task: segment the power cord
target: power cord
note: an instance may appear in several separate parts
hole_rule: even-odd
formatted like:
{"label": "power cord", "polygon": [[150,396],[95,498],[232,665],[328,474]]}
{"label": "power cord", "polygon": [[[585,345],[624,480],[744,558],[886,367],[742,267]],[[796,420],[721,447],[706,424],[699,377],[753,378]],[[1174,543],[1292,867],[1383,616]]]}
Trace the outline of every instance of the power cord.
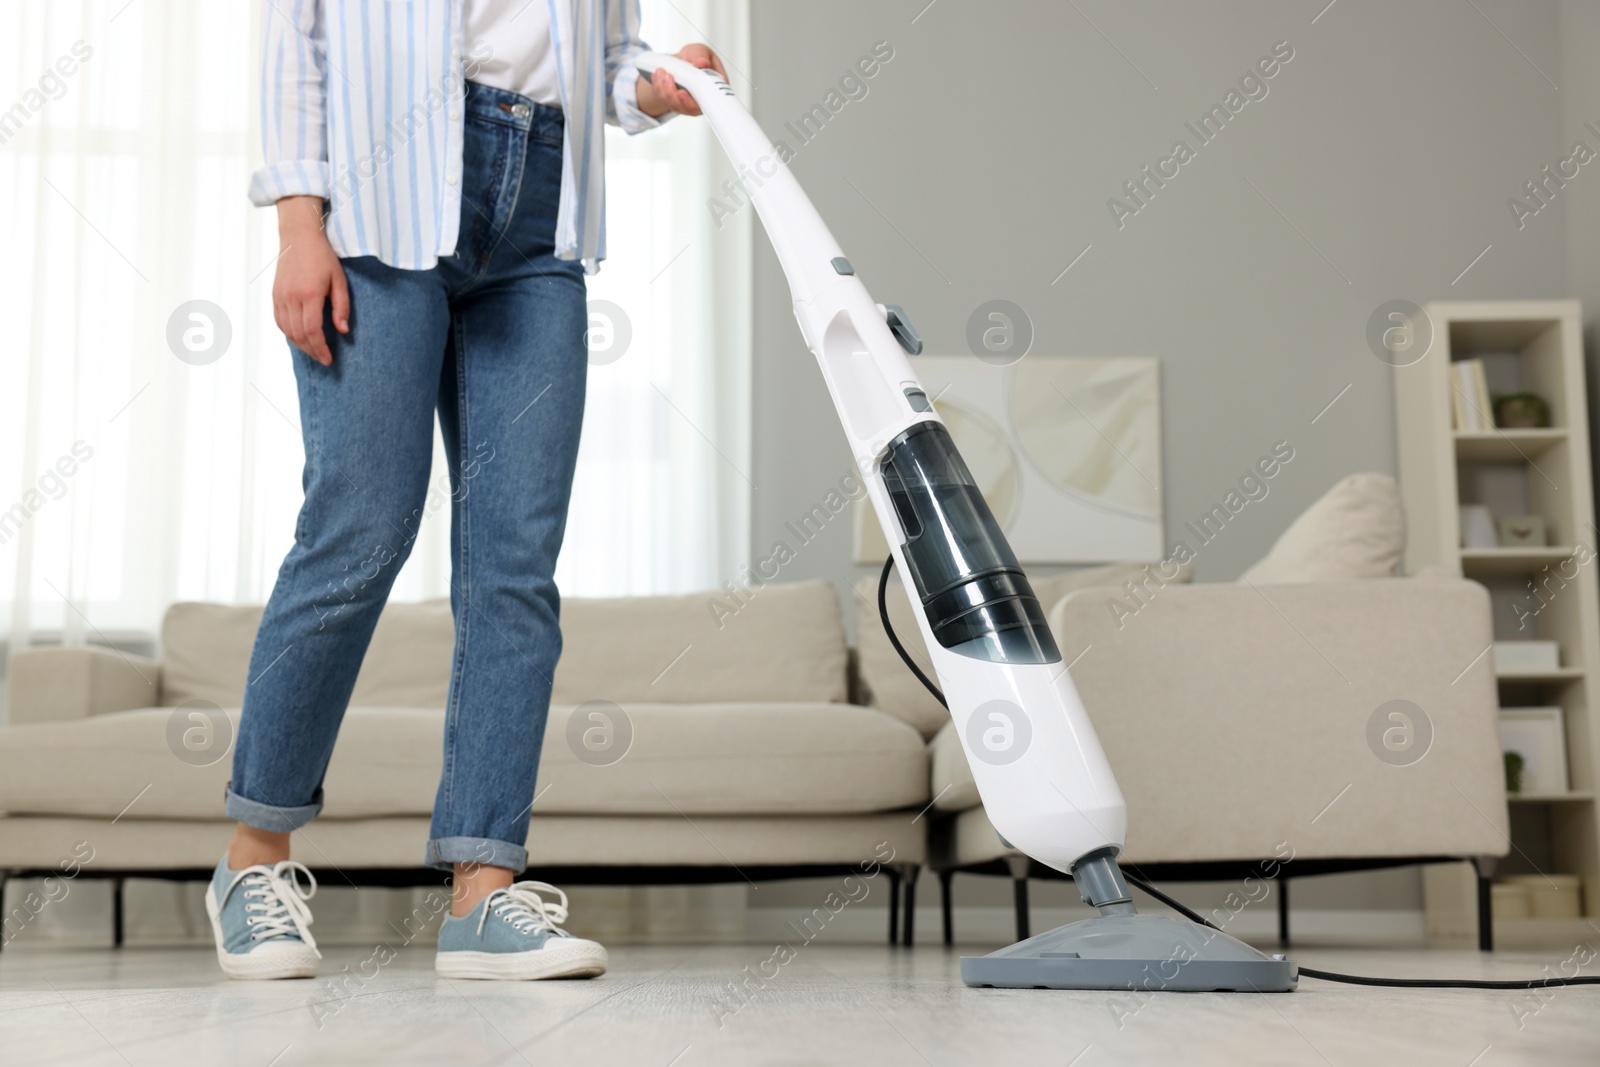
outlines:
{"label": "power cord", "polygon": [[902,644],[895,632],[888,613],[886,598],[888,578],[894,567],[895,560],[892,553],[886,560],[880,576],[877,599],[881,622],[893,647],[908,668],[938,701],[943,706],[948,710],[948,704],[942,692],[914,661]]}
{"label": "power cord", "polygon": [[[1371,986],[1423,988],[1518,989],[1534,989],[1553,986],[1600,984],[1600,976],[1579,976],[1526,980],[1509,980],[1399,979],[1354,975],[1303,967],[1299,968],[1299,975],[1340,983]],[[1221,928],[1188,908],[1143,879],[1130,874],[1124,868],[1123,875],[1124,879],[1191,921],[1221,932]]]}
{"label": "power cord", "polygon": [[[1600,984],[1600,976],[1577,976],[1527,980],[1507,980],[1399,979],[1354,975],[1303,967],[1297,969],[1300,975],[1332,982],[1368,986],[1417,988],[1453,988],[1511,990],[1536,989],[1548,987]],[[878,604],[881,621],[892,645],[907,667],[940,703],[949,709],[943,693],[913,660],[898,638],[890,620],[886,602],[887,583],[895,562],[892,553],[886,561],[878,585]],[[1144,879],[1124,871],[1124,879],[1194,923],[1222,932],[1221,928],[1166,894]]]}

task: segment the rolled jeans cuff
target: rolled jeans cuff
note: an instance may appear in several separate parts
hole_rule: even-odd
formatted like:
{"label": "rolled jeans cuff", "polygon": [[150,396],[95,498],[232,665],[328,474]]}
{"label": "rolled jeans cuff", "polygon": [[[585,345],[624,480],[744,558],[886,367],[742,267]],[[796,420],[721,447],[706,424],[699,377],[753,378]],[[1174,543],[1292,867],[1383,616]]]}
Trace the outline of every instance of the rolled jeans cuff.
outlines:
{"label": "rolled jeans cuff", "polygon": [[236,793],[229,788],[226,793],[226,813],[233,820],[263,831],[285,833],[299,829],[313,820],[323,810],[320,797],[310,805],[287,808],[251,800]]}
{"label": "rolled jeans cuff", "polygon": [[456,863],[485,865],[510,869],[515,873],[521,873],[527,867],[527,851],[525,847],[508,842],[491,839],[467,837],[445,837],[428,841],[425,861],[428,866],[450,872]]}

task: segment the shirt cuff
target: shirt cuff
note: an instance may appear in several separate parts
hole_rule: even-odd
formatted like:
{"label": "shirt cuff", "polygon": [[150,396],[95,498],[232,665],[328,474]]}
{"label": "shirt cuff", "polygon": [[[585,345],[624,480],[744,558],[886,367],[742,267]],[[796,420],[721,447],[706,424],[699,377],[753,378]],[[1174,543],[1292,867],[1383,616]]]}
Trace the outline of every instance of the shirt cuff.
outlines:
{"label": "shirt cuff", "polygon": [[269,206],[286,197],[305,195],[329,199],[329,165],[323,160],[290,160],[270,164],[254,172],[250,181],[249,194],[251,202],[257,206]]}
{"label": "shirt cuff", "polygon": [[613,83],[613,103],[618,125],[627,133],[633,134],[658,127],[676,114],[669,111],[659,118],[651,116],[640,109],[637,100],[637,86],[642,75],[629,65],[621,69]]}

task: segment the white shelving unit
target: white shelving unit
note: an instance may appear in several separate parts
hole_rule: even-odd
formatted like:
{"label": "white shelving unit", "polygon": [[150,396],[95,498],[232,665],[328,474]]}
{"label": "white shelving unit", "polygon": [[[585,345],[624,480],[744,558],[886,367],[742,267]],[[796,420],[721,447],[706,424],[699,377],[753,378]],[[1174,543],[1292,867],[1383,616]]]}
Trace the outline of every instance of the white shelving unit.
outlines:
{"label": "white shelving unit", "polygon": [[[1505,672],[1498,677],[1502,706],[1560,706],[1564,711],[1570,792],[1554,795],[1515,795],[1510,799],[1513,848],[1497,873],[1562,873],[1582,876],[1584,917],[1600,917],[1600,826],[1595,794],[1600,785],[1600,634],[1599,531],[1595,525],[1580,311],[1577,301],[1435,302],[1425,307],[1433,329],[1432,347],[1420,361],[1394,370],[1400,484],[1408,513],[1407,571],[1438,565],[1483,583],[1492,594],[1497,641],[1531,637],[1558,641],[1562,657],[1558,670]],[[1492,394],[1535,392],[1551,405],[1551,427],[1462,432],[1452,428],[1450,365],[1454,360],[1483,358]],[[1466,866],[1430,866],[1425,872],[1429,933],[1441,937],[1467,937],[1475,927],[1475,885]],[[1483,503],[1503,515],[1536,514],[1545,518],[1550,547],[1463,549],[1460,544],[1461,505]],[[1589,927],[1582,919],[1508,919],[1495,922],[1496,944],[1507,948],[1559,944]],[[1539,599],[1529,586],[1554,574],[1562,579]]]}

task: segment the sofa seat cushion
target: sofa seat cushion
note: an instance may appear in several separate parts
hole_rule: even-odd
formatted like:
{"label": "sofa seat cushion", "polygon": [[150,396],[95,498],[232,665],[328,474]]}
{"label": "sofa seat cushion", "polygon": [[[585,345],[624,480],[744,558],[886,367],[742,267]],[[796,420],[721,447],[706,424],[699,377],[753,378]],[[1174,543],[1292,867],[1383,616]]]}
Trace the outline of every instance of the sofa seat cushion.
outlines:
{"label": "sofa seat cushion", "polygon": [[[800,814],[874,813],[927,803],[929,754],[911,727],[872,708],[829,703],[633,704],[623,712],[615,704],[551,707],[543,749],[534,814]],[[177,759],[166,738],[174,709],[152,708],[101,715],[75,722],[34,724],[0,729],[0,813],[139,818],[219,819],[231,767],[231,751],[205,767]],[[325,783],[325,818],[430,815],[441,765],[442,715],[437,711],[400,707],[354,707],[347,712]],[[631,742],[618,760],[603,764],[581,741],[585,731],[607,726],[592,713],[607,715],[617,740],[631,732]],[[236,737],[239,711],[226,712]]]}

